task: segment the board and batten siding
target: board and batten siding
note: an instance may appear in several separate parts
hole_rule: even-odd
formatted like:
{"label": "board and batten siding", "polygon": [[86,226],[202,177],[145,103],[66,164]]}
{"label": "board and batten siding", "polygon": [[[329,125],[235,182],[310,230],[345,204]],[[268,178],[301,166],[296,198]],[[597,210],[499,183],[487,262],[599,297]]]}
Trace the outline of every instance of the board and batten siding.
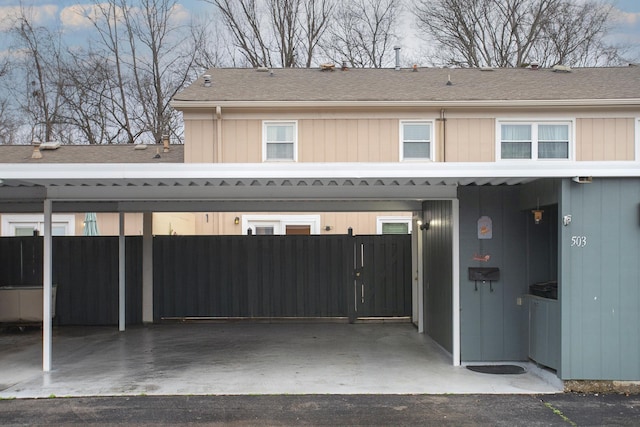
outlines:
{"label": "board and batten siding", "polygon": [[562,181],[561,218],[571,214],[571,224],[560,227],[561,277],[559,290],[561,303],[561,361],[560,378],[564,380],[576,379],[585,380],[640,380],[640,271],[640,179],[594,179],[591,184],[578,184],[568,180]]}
{"label": "board and batten siding", "polygon": [[576,121],[576,149],[577,153],[576,160],[583,161],[632,161],[635,157],[635,144],[634,140],[635,132],[634,118],[583,118]]}
{"label": "board and batten siding", "polygon": [[196,114],[192,113],[184,116],[185,134],[184,157],[184,163],[209,163],[215,161],[215,143],[217,128],[217,122],[214,118],[214,114]]}
{"label": "board and batten siding", "polygon": [[495,146],[496,142],[495,131],[495,119],[487,118],[447,118],[445,127],[438,139],[445,148],[439,152],[444,151],[444,159],[438,160],[450,162],[491,162],[495,161]]}

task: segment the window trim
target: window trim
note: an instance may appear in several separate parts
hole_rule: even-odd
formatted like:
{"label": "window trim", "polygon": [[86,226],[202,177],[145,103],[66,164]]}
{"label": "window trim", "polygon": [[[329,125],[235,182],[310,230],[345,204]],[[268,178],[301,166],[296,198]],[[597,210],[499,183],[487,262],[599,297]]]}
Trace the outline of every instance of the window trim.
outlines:
{"label": "window trim", "polygon": [[376,216],[376,234],[381,235],[383,234],[383,223],[406,223],[408,226],[408,234],[412,234],[413,220],[412,216]]}
{"label": "window trim", "polygon": [[[40,235],[44,235],[44,214],[2,214],[2,236],[15,237],[15,230],[16,226],[25,225],[35,225],[35,229],[39,231]],[[75,236],[75,215],[52,214],[52,229],[54,225],[63,225],[65,228],[65,236]]]}
{"label": "window trim", "polygon": [[[576,118],[568,118],[560,117],[558,118],[538,118],[534,119],[518,118],[497,118],[495,122],[495,131],[496,135],[495,154],[496,161],[505,162],[536,162],[545,161],[560,162],[575,161],[575,140]],[[531,147],[531,158],[513,159],[502,159],[502,124],[525,125],[531,125],[532,146]],[[538,158],[538,125],[562,125],[568,125],[568,158]]]}
{"label": "window trim", "polygon": [[320,215],[242,215],[242,234],[247,236],[247,231],[250,227],[255,234],[255,227],[256,223],[262,223],[265,225],[274,227],[274,235],[286,235],[286,225],[306,225],[310,226],[311,235],[316,235],[320,234],[320,226],[321,222]]}
{"label": "window trim", "polygon": [[[435,149],[436,144],[435,137],[435,120],[431,119],[401,119],[399,122],[399,158],[401,162],[434,162],[436,150]],[[404,124],[410,124],[412,123],[421,123],[428,124],[430,128],[429,142],[430,146],[429,153],[430,158],[404,158]]]}
{"label": "window trim", "polygon": [[[298,120],[263,120],[262,125],[262,162],[298,162]],[[275,124],[285,124],[293,126],[293,159],[267,159],[267,126]]]}

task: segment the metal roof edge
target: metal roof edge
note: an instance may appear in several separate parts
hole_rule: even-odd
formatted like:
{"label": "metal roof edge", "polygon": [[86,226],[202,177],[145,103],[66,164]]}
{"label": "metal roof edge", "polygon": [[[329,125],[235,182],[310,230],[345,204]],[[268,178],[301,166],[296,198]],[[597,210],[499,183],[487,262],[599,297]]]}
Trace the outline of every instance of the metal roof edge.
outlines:
{"label": "metal roof edge", "polygon": [[386,101],[382,100],[370,101],[325,101],[321,100],[305,101],[260,101],[256,100],[234,101],[210,101],[176,100],[171,101],[171,106],[179,111],[192,108],[196,109],[221,107],[244,108],[316,108],[321,107],[328,108],[379,107],[391,108],[396,107],[432,107],[436,108],[467,107],[484,107],[488,108],[511,107],[583,107],[606,106],[640,106],[640,98],[629,98],[627,99],[570,99],[548,100],[458,100],[454,101],[436,100],[414,101]]}
{"label": "metal roof edge", "polygon": [[122,180],[167,179],[243,179],[247,178],[264,179],[312,179],[340,179],[359,178],[364,179],[445,178],[569,178],[578,176],[591,177],[640,177],[640,161],[574,162],[554,161],[546,162],[532,162],[435,163],[233,163],[216,164],[206,163],[195,163],[137,164],[135,169],[131,169],[131,164],[122,163],[100,164],[4,164],[0,176],[0,187],[3,181],[16,180],[27,182],[42,181]]}

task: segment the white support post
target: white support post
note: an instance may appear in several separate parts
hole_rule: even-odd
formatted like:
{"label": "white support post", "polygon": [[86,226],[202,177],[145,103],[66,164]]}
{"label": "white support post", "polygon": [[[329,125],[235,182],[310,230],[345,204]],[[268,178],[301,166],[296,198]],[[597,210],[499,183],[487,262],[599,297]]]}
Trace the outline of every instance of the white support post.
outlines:
{"label": "white support post", "polygon": [[44,199],[44,219],[43,242],[43,323],[43,372],[50,372],[52,367],[52,315],[51,307],[52,295],[52,201],[49,199]]}
{"label": "white support post", "polygon": [[453,313],[452,317],[453,327],[452,353],[454,366],[460,366],[461,362],[461,342],[460,319],[460,226],[459,203],[459,199],[452,199],[452,206],[453,233],[452,240],[452,264],[453,290],[452,295]]}
{"label": "white support post", "polygon": [[126,290],[125,281],[126,277],[125,262],[125,214],[121,212],[119,215],[119,331],[125,331],[125,288]]}
{"label": "white support post", "polygon": [[150,211],[143,214],[143,262],[142,278],[143,282],[142,297],[142,317],[143,323],[153,323],[153,238],[152,234],[153,220],[153,215]]}

